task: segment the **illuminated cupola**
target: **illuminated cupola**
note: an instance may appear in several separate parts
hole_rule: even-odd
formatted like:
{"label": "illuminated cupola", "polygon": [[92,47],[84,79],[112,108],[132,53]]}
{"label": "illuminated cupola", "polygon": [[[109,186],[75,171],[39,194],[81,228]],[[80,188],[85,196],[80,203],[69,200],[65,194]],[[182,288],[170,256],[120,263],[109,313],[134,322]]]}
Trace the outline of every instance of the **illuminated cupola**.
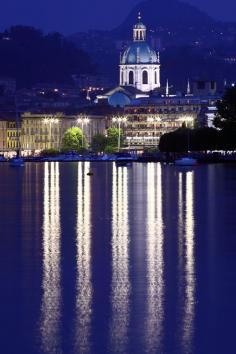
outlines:
{"label": "illuminated cupola", "polygon": [[139,12],[138,17],[138,22],[133,28],[133,39],[135,42],[140,41],[145,41],[146,39],[146,27],[141,21],[141,15]]}
{"label": "illuminated cupola", "polygon": [[146,34],[147,30],[145,25],[141,21],[141,16],[139,12],[138,18],[138,22],[134,25],[133,30],[133,42],[125,51],[121,56],[120,63],[120,86],[130,86],[134,87],[143,92],[148,92],[160,87],[160,63],[159,56],[149,45],[146,41]]}

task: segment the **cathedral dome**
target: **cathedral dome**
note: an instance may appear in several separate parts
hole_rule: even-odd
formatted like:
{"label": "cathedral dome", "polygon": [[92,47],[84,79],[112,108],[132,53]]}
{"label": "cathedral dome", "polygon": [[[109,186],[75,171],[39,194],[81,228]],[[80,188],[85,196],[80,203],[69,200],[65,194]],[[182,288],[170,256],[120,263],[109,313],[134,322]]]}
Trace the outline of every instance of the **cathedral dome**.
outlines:
{"label": "cathedral dome", "polygon": [[127,65],[128,64],[158,64],[159,60],[157,55],[155,51],[151,49],[149,45],[144,41],[142,42],[136,41],[138,42],[133,42],[125,51],[121,59],[121,64]]}

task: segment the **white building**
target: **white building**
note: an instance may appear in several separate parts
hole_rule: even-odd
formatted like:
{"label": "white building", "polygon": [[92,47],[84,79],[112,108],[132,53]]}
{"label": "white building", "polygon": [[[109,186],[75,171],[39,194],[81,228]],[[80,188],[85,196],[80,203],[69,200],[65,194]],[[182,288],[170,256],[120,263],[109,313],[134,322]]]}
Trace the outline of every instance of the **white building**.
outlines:
{"label": "white building", "polygon": [[125,51],[121,56],[120,65],[120,86],[130,86],[134,87],[140,91],[144,92],[148,92],[160,87],[160,63],[159,56],[149,45],[146,41],[146,26],[141,22],[141,18],[140,13],[138,17],[138,22],[133,28],[133,42]]}

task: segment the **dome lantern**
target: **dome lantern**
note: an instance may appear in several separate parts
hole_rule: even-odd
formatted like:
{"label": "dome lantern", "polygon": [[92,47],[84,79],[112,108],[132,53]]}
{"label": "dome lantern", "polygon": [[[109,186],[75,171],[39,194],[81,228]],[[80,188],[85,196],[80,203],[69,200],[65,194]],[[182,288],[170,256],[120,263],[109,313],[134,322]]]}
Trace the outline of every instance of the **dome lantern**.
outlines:
{"label": "dome lantern", "polygon": [[138,23],[134,25],[133,30],[133,40],[136,41],[145,41],[146,39],[146,27],[141,21],[141,14],[139,11],[138,18]]}

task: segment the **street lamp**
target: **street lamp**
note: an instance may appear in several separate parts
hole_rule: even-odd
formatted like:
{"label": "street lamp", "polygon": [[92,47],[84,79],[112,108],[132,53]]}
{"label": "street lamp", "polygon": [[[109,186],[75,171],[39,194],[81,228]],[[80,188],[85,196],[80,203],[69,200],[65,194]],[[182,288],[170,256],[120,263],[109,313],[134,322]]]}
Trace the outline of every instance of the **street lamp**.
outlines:
{"label": "street lamp", "polygon": [[123,123],[123,125],[126,121],[127,123],[127,117],[125,116],[115,116],[117,117],[113,117],[112,120],[114,123],[118,123],[118,152],[120,151],[121,139],[121,123]]}
{"label": "street lamp", "polygon": [[156,140],[156,148],[157,146],[157,139],[158,141],[157,136],[157,128],[156,124],[161,122],[161,118],[157,116],[151,116],[147,118],[147,121],[153,123],[154,123],[155,136]]}
{"label": "street lamp", "polygon": [[44,125],[45,124],[48,124],[49,126],[49,148],[53,147],[52,146],[52,124],[57,124],[59,123],[59,119],[57,118],[55,118],[51,115],[46,115],[43,120]]}
{"label": "street lamp", "polygon": [[84,146],[84,133],[83,128],[84,130],[84,125],[87,125],[88,124],[90,120],[89,119],[86,115],[82,115],[82,114],[78,116],[77,123],[80,124],[81,124],[82,134],[82,149]]}

